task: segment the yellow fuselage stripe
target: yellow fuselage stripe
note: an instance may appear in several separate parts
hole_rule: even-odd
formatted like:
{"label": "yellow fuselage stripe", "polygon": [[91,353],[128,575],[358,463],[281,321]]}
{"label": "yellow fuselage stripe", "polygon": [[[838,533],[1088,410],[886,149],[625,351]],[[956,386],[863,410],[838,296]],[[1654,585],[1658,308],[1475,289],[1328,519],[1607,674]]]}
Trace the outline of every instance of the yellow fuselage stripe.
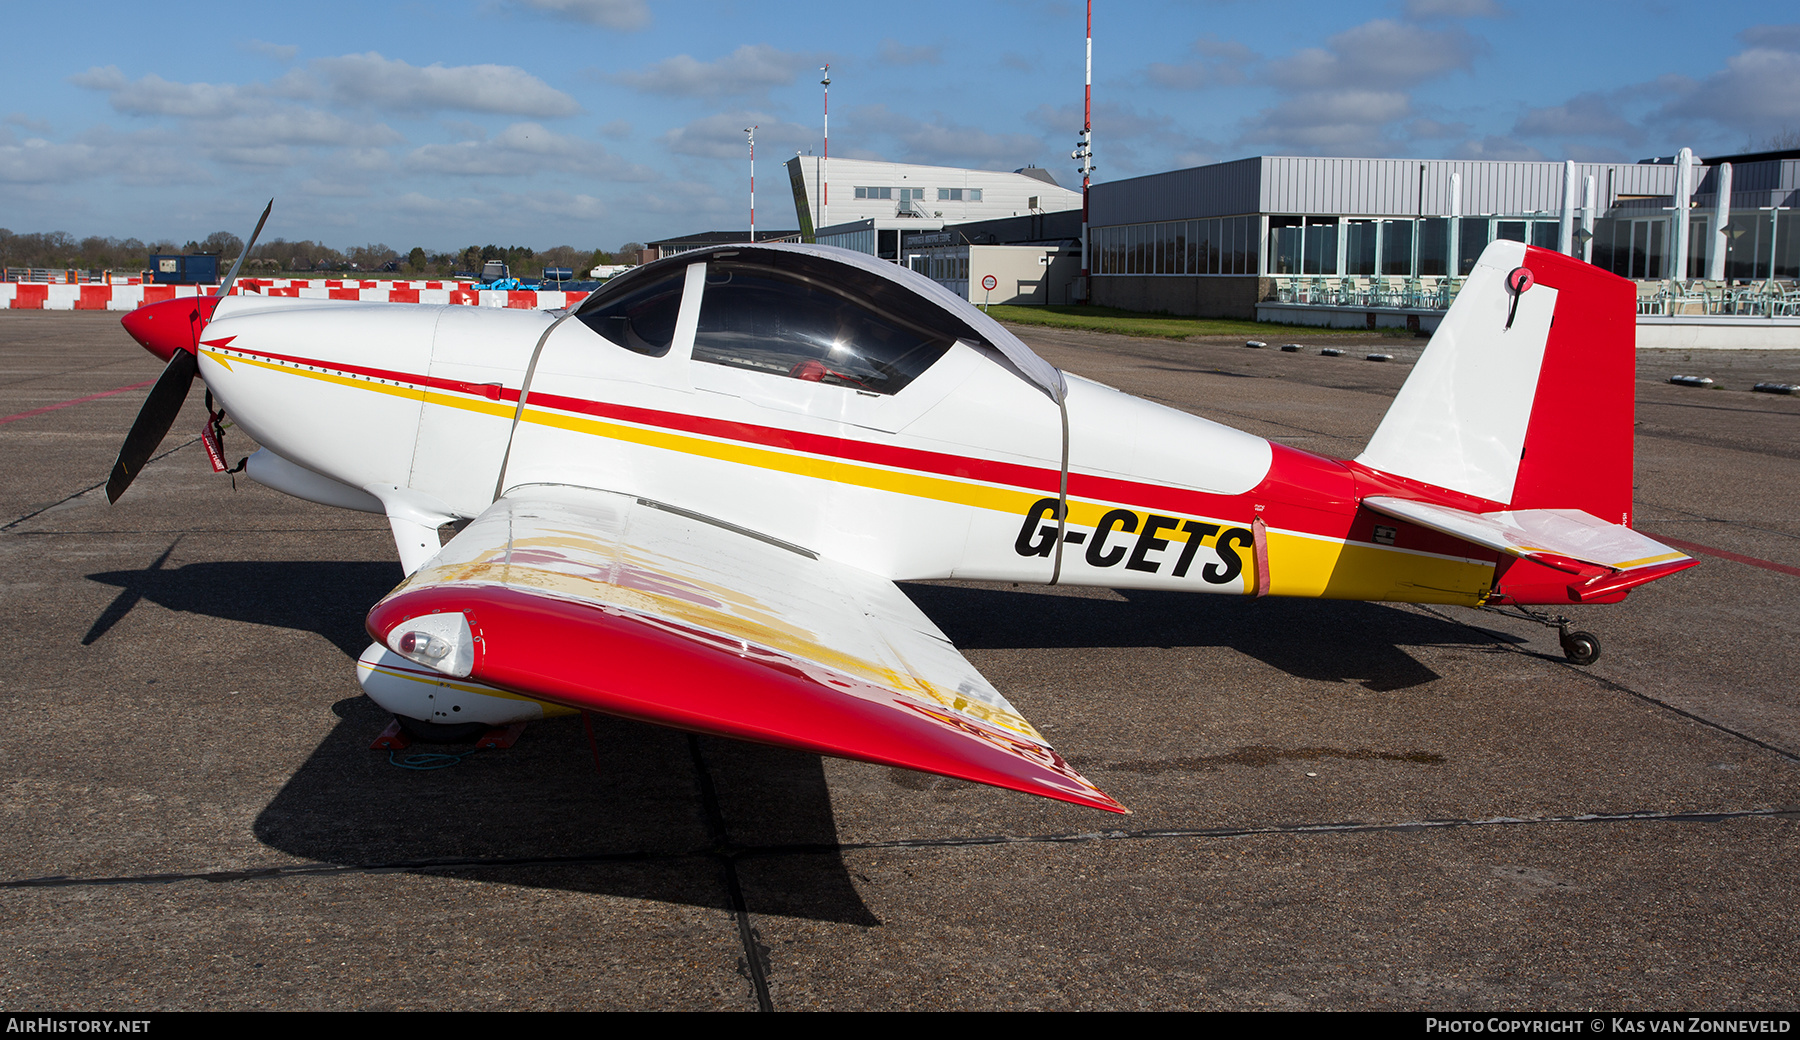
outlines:
{"label": "yellow fuselage stripe", "polygon": [[[1493,563],[1420,553],[1271,528],[1267,533],[1271,560],[1269,592],[1274,595],[1458,603],[1481,602],[1491,586]],[[773,449],[534,407],[527,401],[522,422],[777,472],[1023,516],[1044,493]],[[207,350],[202,353],[222,364],[233,362],[460,410],[509,419],[516,413],[515,405],[454,395],[412,386]],[[1069,500],[1069,523],[1095,527],[1105,511],[1120,505],[1143,509],[1134,504]],[[1254,569],[1246,549],[1241,587],[1247,592],[1254,587]],[[1245,523],[1227,518],[1205,517],[1224,526]],[[1202,544],[1215,543],[1217,534],[1207,537]]]}

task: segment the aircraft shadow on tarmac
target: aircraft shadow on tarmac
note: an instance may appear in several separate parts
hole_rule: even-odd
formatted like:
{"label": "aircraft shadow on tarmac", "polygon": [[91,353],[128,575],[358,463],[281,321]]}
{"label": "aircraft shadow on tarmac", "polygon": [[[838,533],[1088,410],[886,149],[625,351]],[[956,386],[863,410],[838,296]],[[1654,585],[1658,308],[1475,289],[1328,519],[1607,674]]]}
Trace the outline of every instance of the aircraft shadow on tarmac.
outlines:
{"label": "aircraft shadow on tarmac", "polygon": [[[780,868],[757,874],[778,879],[784,891],[769,894],[784,915],[866,925],[880,923],[861,901],[836,850],[837,830],[821,760],[816,754],[708,738],[600,715],[591,716],[592,745],[580,717],[560,717],[532,724],[512,749],[475,752],[447,769],[410,769],[394,764],[415,753],[468,752],[471,745],[421,745],[395,756],[368,747],[390,718],[365,697],[353,696],[333,705],[340,721],[254,821],[257,839],[290,854],[327,863],[425,871],[479,880],[730,909],[723,856],[786,850]],[[397,564],[360,562],[224,562],[165,567],[166,555],[143,570],[89,574],[89,580],[121,589],[82,640],[93,644],[143,599],[174,611],[318,633],[344,652],[345,685],[353,691],[353,660],[370,642],[362,623],[366,610],[402,578]]]}
{"label": "aircraft shadow on tarmac", "polygon": [[166,609],[277,628],[316,632],[323,636],[354,660],[370,642],[362,623],[366,611],[404,577],[396,562],[327,562],[323,561],[194,563],[172,568],[164,568],[172,547],[145,569],[89,574],[88,580],[120,588],[120,592],[96,619],[82,640],[84,646],[100,639],[144,598]]}
{"label": "aircraft shadow on tarmac", "polygon": [[[819,756],[705,737],[594,714],[592,744],[578,716],[537,722],[507,751],[476,751],[447,769],[409,769],[368,746],[389,720],[375,704],[357,695],[333,706],[341,720],[258,817],[253,828],[259,840],[294,855],[322,862],[456,875],[479,880],[729,909],[726,858],[780,852],[779,891],[763,893],[782,915],[867,925],[880,923],[861,900],[836,849],[837,829]],[[1412,611],[1361,603],[1265,600],[1128,591],[1122,601],[985,588],[910,584],[903,587],[957,645],[967,648],[1230,647],[1297,677],[1391,690],[1426,684],[1438,676],[1401,649],[1401,645],[1495,645],[1503,638]],[[367,644],[362,613],[400,579],[393,563],[341,562],[196,563],[165,570],[165,558],[142,570],[92,574],[89,579],[121,590],[83,639],[91,644],[143,598],[170,610],[319,633],[353,659]],[[470,745],[415,746],[409,752],[466,752]]]}
{"label": "aircraft shadow on tarmac", "polygon": [[1431,615],[1375,603],[1273,598],[1248,601],[1236,596],[1187,594],[1141,590],[1118,590],[1124,601],[993,588],[908,584],[902,587],[961,649],[1184,647],[1219,647],[1233,649],[1294,677],[1323,682],[1352,682],[1374,691],[1400,690],[1432,682],[1440,676],[1406,652],[1403,646],[1495,647],[1516,638],[1456,624]]}

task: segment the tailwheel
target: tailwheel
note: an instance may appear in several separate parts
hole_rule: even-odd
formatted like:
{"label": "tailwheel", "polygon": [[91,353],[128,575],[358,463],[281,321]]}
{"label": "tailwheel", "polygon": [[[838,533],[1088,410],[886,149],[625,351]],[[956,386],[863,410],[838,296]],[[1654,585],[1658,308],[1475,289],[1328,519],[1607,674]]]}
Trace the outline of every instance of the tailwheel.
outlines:
{"label": "tailwheel", "polygon": [[1592,664],[1599,658],[1601,651],[1600,643],[1593,634],[1583,631],[1571,631],[1565,628],[1560,635],[1560,640],[1565,656],[1571,663],[1584,666]]}
{"label": "tailwheel", "polygon": [[1571,628],[1571,618],[1535,610],[1518,604],[1508,604],[1502,605],[1484,604],[1479,609],[1509,617],[1521,619],[1558,629],[1560,642],[1565,658],[1571,663],[1583,666],[1592,664],[1600,658],[1601,648],[1598,638],[1591,633]]}

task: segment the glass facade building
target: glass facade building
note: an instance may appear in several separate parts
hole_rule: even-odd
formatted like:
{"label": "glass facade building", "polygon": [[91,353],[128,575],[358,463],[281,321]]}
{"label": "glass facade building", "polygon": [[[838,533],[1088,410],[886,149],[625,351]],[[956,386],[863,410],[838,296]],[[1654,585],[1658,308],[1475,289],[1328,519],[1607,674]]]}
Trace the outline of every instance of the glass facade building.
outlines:
{"label": "glass facade building", "polygon": [[[1677,158],[1630,163],[1520,162],[1262,157],[1094,185],[1087,247],[1092,303],[1205,315],[1253,317],[1255,302],[1276,297],[1278,281],[1318,277],[1453,283],[1469,273],[1484,247],[1499,239],[1568,252],[1628,278],[1647,281],[1677,278],[1743,280],[1796,279],[1800,271],[1800,153],[1694,159],[1684,182]],[[1718,191],[1730,191],[1724,234],[1719,234]],[[1687,209],[1687,229],[1677,229],[1678,209]],[[1726,164],[1735,158],[1735,181]]]}

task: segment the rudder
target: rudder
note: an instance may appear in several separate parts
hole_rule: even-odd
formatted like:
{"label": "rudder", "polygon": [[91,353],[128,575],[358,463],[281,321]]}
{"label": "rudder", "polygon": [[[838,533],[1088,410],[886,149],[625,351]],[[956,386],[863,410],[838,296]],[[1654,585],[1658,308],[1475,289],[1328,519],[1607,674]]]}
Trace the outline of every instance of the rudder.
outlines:
{"label": "rudder", "polygon": [[1560,290],[1510,504],[1512,508],[1574,508],[1626,527],[1632,526],[1636,289],[1630,281],[1549,249],[1527,248],[1525,263],[1539,282]]}
{"label": "rudder", "polygon": [[[1630,525],[1635,363],[1635,291],[1630,281],[1554,252],[1506,241],[1490,243],[1358,463],[1513,509],[1579,509],[1612,523]],[[1513,292],[1511,279],[1521,267],[1532,274],[1523,292]]]}

